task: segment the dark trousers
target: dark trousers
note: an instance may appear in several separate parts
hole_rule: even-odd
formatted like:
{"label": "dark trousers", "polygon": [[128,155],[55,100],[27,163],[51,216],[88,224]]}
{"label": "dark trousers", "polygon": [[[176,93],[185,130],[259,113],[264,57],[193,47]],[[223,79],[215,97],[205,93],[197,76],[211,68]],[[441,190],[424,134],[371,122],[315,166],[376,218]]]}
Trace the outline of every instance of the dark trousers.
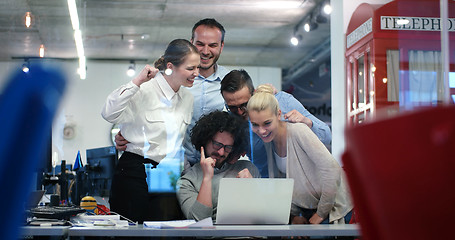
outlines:
{"label": "dark trousers", "polygon": [[[115,212],[135,222],[141,223],[144,221],[149,220],[149,201],[148,186],[146,180],[146,176],[144,163],[149,163],[150,159],[145,159],[141,156],[130,152],[124,152],[120,158],[115,170],[115,172],[112,180],[111,191],[109,202],[111,211]],[[153,165],[156,166],[157,162]]]}

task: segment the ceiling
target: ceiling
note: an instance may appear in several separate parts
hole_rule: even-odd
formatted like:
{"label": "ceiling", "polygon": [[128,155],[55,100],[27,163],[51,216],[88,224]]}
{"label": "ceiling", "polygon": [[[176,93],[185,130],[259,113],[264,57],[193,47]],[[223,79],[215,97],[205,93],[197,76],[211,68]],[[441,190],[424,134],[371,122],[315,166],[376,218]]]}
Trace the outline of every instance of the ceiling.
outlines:
{"label": "ceiling", "polygon": [[[329,50],[329,23],[320,23],[317,29],[308,33],[298,28],[297,32],[303,36],[302,42],[297,46],[291,46],[289,41],[295,30],[312,12],[316,12],[322,0],[284,0],[280,1],[262,0],[103,0],[76,0],[83,37],[84,50],[88,61],[99,60],[141,61],[151,63],[161,55],[169,42],[176,38],[190,39],[192,26],[202,18],[213,17],[223,24],[226,30],[225,46],[219,61],[221,65],[242,66],[266,66],[279,67],[288,70],[293,67],[301,68],[307,63],[314,62],[321,49]],[[1,0],[0,5],[0,61],[10,61],[15,59],[38,58],[38,49],[42,43],[45,47],[45,58],[75,59],[77,55],[67,4],[65,0]],[[26,29],[24,22],[25,12],[32,12],[32,26]]]}

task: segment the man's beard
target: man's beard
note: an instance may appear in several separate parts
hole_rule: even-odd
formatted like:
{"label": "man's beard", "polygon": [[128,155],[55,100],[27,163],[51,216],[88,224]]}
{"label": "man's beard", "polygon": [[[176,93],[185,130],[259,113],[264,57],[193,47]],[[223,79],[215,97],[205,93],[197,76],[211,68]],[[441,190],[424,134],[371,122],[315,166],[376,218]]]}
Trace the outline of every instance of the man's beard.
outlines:
{"label": "man's beard", "polygon": [[205,70],[207,70],[211,68],[216,64],[218,59],[219,59],[219,55],[215,57],[213,57],[212,65],[211,63],[208,67],[206,67],[201,65],[199,68]]}
{"label": "man's beard", "polygon": [[215,168],[222,168],[220,167],[224,164],[226,157],[221,156],[216,152],[213,153],[209,156],[212,157],[216,157],[213,159],[216,159]]}

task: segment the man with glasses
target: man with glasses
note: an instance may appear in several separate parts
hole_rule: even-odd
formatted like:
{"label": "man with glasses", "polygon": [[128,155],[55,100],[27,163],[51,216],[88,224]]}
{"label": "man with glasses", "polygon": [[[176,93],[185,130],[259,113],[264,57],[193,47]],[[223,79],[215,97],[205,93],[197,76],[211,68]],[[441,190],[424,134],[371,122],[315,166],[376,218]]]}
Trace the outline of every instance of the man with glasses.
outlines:
{"label": "man with glasses", "polygon": [[[241,117],[245,120],[248,120],[246,109],[246,106],[249,100],[255,91],[252,80],[249,75],[245,70],[233,70],[224,77],[221,83],[221,94],[225,101],[227,109],[236,115]],[[318,119],[305,109],[301,103],[290,94],[280,91],[275,94],[283,114],[282,119],[291,122],[299,122],[307,124],[323,143],[327,145],[331,143],[331,132],[327,124]],[[249,131],[249,139],[251,143],[246,152],[249,159],[257,166],[261,173],[262,177],[268,177],[267,157],[264,145],[261,139],[255,134]],[[249,125],[244,127],[249,130]]]}
{"label": "man with glasses", "polygon": [[242,160],[231,162],[228,161],[230,155],[238,155],[245,152],[247,144],[245,128],[241,126],[245,123],[241,119],[223,111],[214,111],[200,118],[192,129],[190,135],[192,144],[201,152],[200,161],[187,170],[187,172],[178,180],[178,186],[177,197],[183,212],[187,219],[191,219],[200,220],[209,217],[216,220],[216,213],[218,198],[218,192],[220,179],[225,178],[245,178],[260,177],[259,171],[250,161]]}

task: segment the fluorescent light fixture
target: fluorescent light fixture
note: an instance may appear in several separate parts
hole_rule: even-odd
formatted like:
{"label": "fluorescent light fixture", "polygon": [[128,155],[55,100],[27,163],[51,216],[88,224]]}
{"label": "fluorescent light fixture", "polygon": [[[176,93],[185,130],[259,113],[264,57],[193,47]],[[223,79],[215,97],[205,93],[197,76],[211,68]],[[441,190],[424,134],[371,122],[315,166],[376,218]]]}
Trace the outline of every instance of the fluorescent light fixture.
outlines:
{"label": "fluorescent light fixture", "polygon": [[39,57],[42,58],[44,57],[44,53],[45,49],[43,44],[41,44],[39,50]]}
{"label": "fluorescent light fixture", "polygon": [[80,30],[75,30],[74,32],[74,36],[77,52],[79,58],[84,56],[85,55],[84,52],[82,37],[82,34]]}
{"label": "fluorescent light fixture", "polygon": [[68,0],[68,5],[71,21],[73,29],[74,30],[79,30],[79,20],[78,16],[76,3],[75,0]]}
{"label": "fluorescent light fixture", "polygon": [[80,79],[84,80],[85,78],[86,80],[86,60],[85,56],[79,58],[79,66],[78,71],[77,71],[80,76]]}
{"label": "fluorescent light fixture", "polygon": [[76,1],[74,0],[67,0],[71,21],[74,32],[74,36],[76,47],[77,52],[79,60],[79,67],[77,71],[80,76],[80,79],[86,79],[86,59],[83,46],[82,33],[80,29],[79,20],[77,10]]}
{"label": "fluorescent light fixture", "polygon": [[31,14],[30,12],[26,12],[25,19],[25,25],[28,29],[31,25],[31,20],[32,22],[31,18]]}

